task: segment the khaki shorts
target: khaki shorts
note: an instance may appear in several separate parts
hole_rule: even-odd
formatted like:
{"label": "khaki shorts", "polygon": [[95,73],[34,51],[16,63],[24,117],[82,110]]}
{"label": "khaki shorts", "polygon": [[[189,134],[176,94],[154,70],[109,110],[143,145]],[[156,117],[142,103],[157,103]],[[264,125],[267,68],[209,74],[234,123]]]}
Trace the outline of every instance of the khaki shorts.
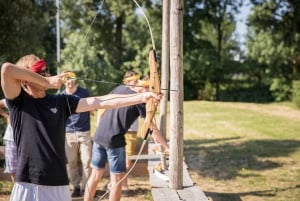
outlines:
{"label": "khaki shorts", "polygon": [[136,154],[137,138],[137,132],[132,132],[128,131],[127,133],[126,131],[125,138],[126,144],[125,148],[126,152],[126,156],[136,155],[134,154]]}

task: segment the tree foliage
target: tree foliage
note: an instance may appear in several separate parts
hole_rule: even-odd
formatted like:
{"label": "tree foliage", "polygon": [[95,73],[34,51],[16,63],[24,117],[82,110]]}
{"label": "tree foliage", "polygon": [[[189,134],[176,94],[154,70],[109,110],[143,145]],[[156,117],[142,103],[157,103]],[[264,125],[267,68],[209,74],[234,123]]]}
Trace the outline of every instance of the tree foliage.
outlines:
{"label": "tree foliage", "polygon": [[253,0],[252,2],[254,5],[253,12],[249,17],[249,24],[251,28],[248,38],[248,57],[253,60],[257,61],[257,63],[264,65],[264,69],[266,80],[270,84],[270,89],[273,93],[275,100],[280,101],[290,99],[293,80],[298,79],[299,75],[299,52],[300,14],[297,12],[300,7],[300,3],[298,1],[286,0],[273,0],[259,1]]}
{"label": "tree foliage", "polygon": [[[296,0],[249,0],[252,6],[251,13],[247,20],[248,28],[246,54],[241,50],[239,42],[234,37],[237,22],[236,14],[240,12],[245,1],[239,0],[184,0],[184,75],[185,99],[256,101],[268,100],[291,100],[293,82],[299,79],[300,61],[299,47],[300,17],[299,11],[300,3]],[[19,57],[29,53],[34,53],[47,59],[48,66],[53,74],[68,69],[74,70],[82,81],[80,84],[91,89],[92,94],[101,94],[109,92],[112,88],[122,80],[122,75],[125,70],[132,69],[145,76],[149,71],[148,64],[148,53],[152,46],[148,26],[140,10],[133,1],[119,0],[114,1],[86,0],[77,1],[71,0],[60,1],[61,57],[61,62],[56,64],[56,9],[54,0],[12,1],[5,0],[0,2],[0,30],[1,38],[0,42],[1,62],[8,61],[15,62]],[[161,47],[162,2],[155,0],[138,1],[149,19],[154,35],[157,51],[159,56]]]}
{"label": "tree foliage", "polygon": [[[235,21],[234,14],[238,12],[238,9],[241,5],[242,1],[229,1],[231,0],[221,1],[214,0],[206,1],[201,1],[189,0],[185,2],[186,13],[185,11],[184,21],[187,22],[184,26],[184,36],[189,39],[184,43],[185,65],[185,80],[186,86],[195,90],[204,89],[206,83],[210,83],[215,85],[215,98],[211,97],[208,99],[219,99],[219,95],[220,85],[225,82],[225,74],[233,68],[230,64],[233,60],[233,52],[238,51],[238,44],[232,38],[233,32],[235,29]],[[195,96],[185,97],[193,99],[196,98],[200,95],[192,91],[187,91]],[[198,79],[194,77],[198,75]]]}
{"label": "tree foliage", "polygon": [[[90,0],[82,1],[79,7],[72,0],[63,2],[63,10],[62,19],[64,23],[63,30],[64,47],[62,51],[62,68],[67,70],[71,68],[83,74],[81,75],[88,75],[89,79],[120,83],[123,74],[125,70],[132,69],[143,74],[149,73],[148,66],[148,53],[151,47],[150,37],[147,25],[145,19],[132,1],[119,0],[117,1],[108,1],[103,4],[96,3]],[[99,94],[107,91],[105,88],[111,89],[112,85],[102,82],[102,86],[97,85],[92,87],[92,91]],[[145,6],[150,6],[151,1],[145,1]],[[157,28],[157,26],[152,27]]]}
{"label": "tree foliage", "polygon": [[6,61],[16,62],[20,57],[26,54],[34,53],[40,56],[49,58],[50,64],[52,64],[52,60],[55,55],[55,17],[55,8],[52,1],[47,0],[33,1],[9,1],[5,0],[0,2],[0,26],[2,27],[0,30],[0,56],[1,62]]}

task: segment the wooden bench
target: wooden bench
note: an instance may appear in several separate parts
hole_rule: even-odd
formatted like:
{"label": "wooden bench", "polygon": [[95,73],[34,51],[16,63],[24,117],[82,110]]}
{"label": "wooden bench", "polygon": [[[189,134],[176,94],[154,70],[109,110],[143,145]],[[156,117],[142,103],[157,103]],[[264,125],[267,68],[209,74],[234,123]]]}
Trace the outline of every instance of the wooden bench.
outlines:
{"label": "wooden bench", "polygon": [[[148,160],[148,169],[151,188],[152,197],[154,201],[208,201],[208,199],[200,188],[200,187],[195,185],[195,184],[190,177],[187,169],[189,168],[187,166],[184,162],[183,167],[183,188],[178,190],[170,189],[168,179],[167,181],[168,169],[163,173],[166,173],[161,175],[156,171],[154,171],[154,167],[160,162],[160,157],[153,157]],[[155,144],[150,142],[148,144],[148,153],[150,153],[150,157],[153,153],[152,151]]]}

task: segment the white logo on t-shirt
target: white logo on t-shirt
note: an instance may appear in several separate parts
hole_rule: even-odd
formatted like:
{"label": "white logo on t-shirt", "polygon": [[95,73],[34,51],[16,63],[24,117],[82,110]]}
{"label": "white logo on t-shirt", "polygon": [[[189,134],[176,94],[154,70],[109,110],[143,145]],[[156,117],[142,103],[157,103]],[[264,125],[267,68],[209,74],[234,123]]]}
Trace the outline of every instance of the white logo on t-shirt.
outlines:
{"label": "white logo on t-shirt", "polygon": [[50,108],[51,112],[55,114],[57,112],[57,108],[51,108],[51,110]]}

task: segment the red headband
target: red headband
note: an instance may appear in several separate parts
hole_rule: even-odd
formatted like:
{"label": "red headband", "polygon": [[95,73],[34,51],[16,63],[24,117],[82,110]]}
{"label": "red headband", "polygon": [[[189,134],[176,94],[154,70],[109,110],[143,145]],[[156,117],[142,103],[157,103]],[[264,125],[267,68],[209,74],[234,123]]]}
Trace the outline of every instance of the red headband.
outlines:
{"label": "red headband", "polygon": [[37,61],[32,65],[31,70],[32,71],[37,73],[42,70],[42,68],[46,66],[46,63],[44,59],[42,59]]}

